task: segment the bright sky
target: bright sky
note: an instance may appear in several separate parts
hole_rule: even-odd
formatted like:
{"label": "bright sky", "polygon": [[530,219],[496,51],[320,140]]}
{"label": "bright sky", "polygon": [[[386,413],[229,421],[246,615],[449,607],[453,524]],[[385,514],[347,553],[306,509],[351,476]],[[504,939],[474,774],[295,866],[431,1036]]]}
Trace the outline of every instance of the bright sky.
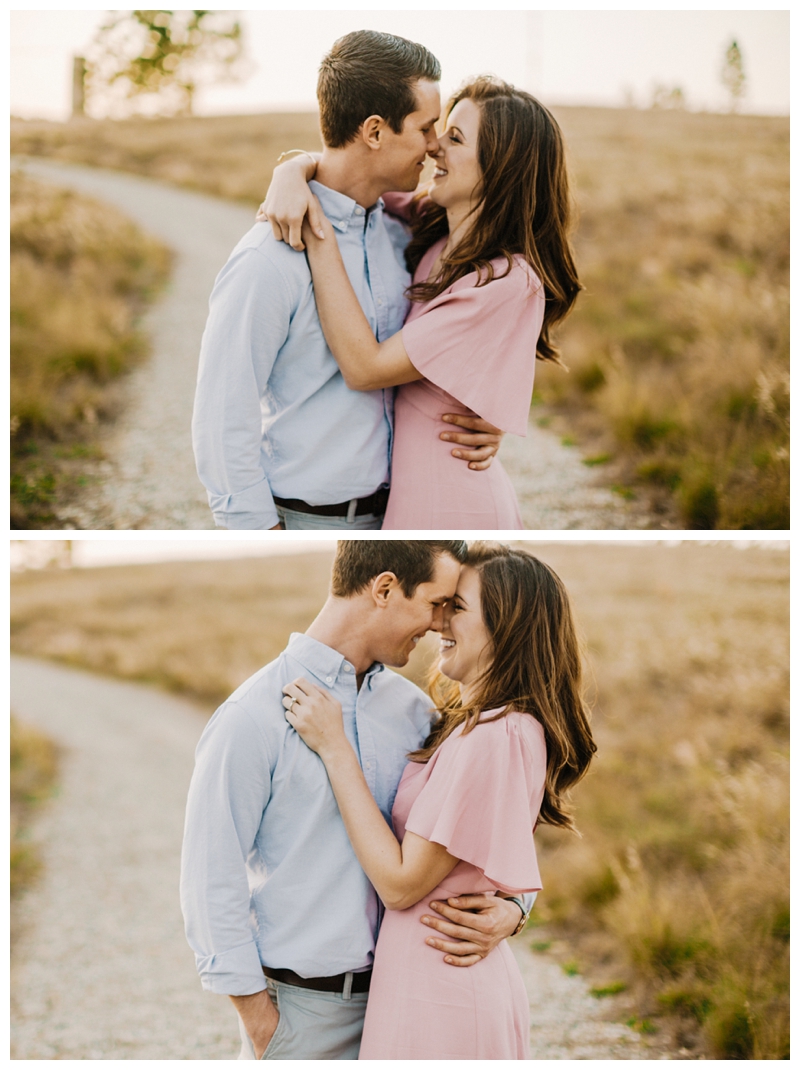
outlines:
{"label": "bright sky", "polygon": [[[764,114],[789,114],[789,11],[480,11],[391,11],[264,10],[241,12],[253,72],[244,84],[212,87],[198,94],[197,112],[205,115],[314,108],[318,62],[336,38],[355,29],[368,28],[391,32],[422,42],[436,54],[443,66],[442,88],[445,96],[468,76],[492,72],[535,93],[549,104],[650,105],[655,85],[682,88],[690,109],[725,110],[728,96],[719,78],[725,50],[735,37],[742,52],[747,85],[743,111]],[[11,11],[11,114],[65,120],[69,115],[72,55],[82,54],[108,12],[102,11]]]}
{"label": "bright sky", "polygon": [[[135,564],[182,560],[208,560],[281,555],[311,552],[334,552],[337,542],[332,539],[287,540],[274,538],[267,540],[232,539],[227,535],[224,540],[214,541],[206,539],[162,539],[106,540],[78,539],[72,541],[72,564],[78,567],[97,567],[125,564]],[[10,563],[12,569],[44,567],[56,557],[61,540],[10,540]]]}

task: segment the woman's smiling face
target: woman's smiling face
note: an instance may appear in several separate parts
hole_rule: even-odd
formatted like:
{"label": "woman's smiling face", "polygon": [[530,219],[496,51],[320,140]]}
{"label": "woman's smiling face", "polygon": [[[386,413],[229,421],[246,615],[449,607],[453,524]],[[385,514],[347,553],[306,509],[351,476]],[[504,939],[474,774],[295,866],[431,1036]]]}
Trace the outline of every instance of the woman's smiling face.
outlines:
{"label": "woman's smiling face", "polygon": [[479,202],[482,178],[478,162],[477,145],[481,114],[479,107],[471,100],[465,99],[458,102],[448,116],[446,130],[439,139],[439,148],[434,157],[436,165],[429,195],[433,202],[448,209],[459,208],[470,210]]}
{"label": "woman's smiling face", "polygon": [[443,674],[461,685],[462,700],[466,700],[472,688],[491,663],[493,655],[492,642],[484,623],[481,606],[481,586],[479,572],[468,566],[462,566],[455,597],[446,606],[440,644],[441,655],[440,668]]}

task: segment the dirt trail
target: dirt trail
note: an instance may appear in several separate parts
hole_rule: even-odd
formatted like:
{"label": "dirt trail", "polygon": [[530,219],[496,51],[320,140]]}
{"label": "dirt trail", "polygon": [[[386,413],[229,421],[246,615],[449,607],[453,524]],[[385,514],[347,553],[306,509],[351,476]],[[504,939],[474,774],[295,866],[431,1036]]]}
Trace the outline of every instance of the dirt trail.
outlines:
{"label": "dirt trail", "polygon": [[[190,424],[198,355],[213,280],[239,239],[253,223],[253,212],[247,208],[138,176],[33,158],[14,161],[33,176],[112,203],[175,251],[175,268],[168,290],[148,314],[145,325],[152,339],[152,358],[130,377],[127,408],[105,443],[107,461],[99,467],[99,481],[80,504],[61,518],[66,527],[117,529],[197,529],[214,527],[204,490],[197,479],[191,447]],[[583,466],[579,450],[563,446],[558,437],[531,421],[527,439],[506,436],[501,455],[518,493],[526,528],[543,530],[663,528],[666,523],[638,503],[625,501],[598,482],[599,475]]]}
{"label": "dirt trail", "polygon": [[244,207],[133,175],[35,159],[14,161],[35,178],[69,188],[112,204],[174,251],[174,269],[167,290],[146,316],[145,327],[152,341],[152,356],[129,377],[127,407],[104,443],[107,460],[98,473],[101,481],[61,520],[79,528],[132,529],[198,529],[214,527],[205,492],[195,473],[190,427],[198,358],[213,281],[236,243],[253,223],[254,212]]}
{"label": "dirt trail", "polygon": [[[12,707],[17,717],[49,734],[63,748],[58,797],[45,806],[33,829],[45,862],[42,879],[17,905],[12,973],[12,1057],[16,1059],[228,1059],[238,1052],[236,1015],[228,1000],[202,991],[184,935],[178,897],[179,857],[186,794],[192,769],[194,748],[205,723],[204,712],[188,702],[144,686],[115,681],[38,660],[14,656],[11,660]],[[593,999],[581,977],[567,977],[556,962],[530,951],[524,935],[514,945],[531,998],[533,1058],[657,1058],[637,1033],[613,1020],[613,1006]]]}

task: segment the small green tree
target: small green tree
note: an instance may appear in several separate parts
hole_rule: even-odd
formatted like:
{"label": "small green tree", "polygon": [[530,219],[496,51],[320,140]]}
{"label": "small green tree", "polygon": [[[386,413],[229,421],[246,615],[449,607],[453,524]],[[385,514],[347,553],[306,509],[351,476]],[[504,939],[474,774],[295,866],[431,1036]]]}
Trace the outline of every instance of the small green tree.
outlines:
{"label": "small green tree", "polygon": [[652,107],[658,109],[685,110],[686,105],[686,99],[682,87],[676,86],[671,88],[657,83],[653,90]]}
{"label": "small green tree", "polygon": [[723,83],[730,95],[730,112],[737,112],[744,96],[746,85],[746,77],[744,71],[742,55],[736,40],[732,40],[726,51],[721,77]]}
{"label": "small green tree", "polygon": [[134,114],[153,115],[190,115],[197,86],[224,80],[235,80],[243,73],[242,27],[232,12],[199,11],[131,11],[114,13],[98,32],[87,53],[86,110],[95,117],[123,118]]}

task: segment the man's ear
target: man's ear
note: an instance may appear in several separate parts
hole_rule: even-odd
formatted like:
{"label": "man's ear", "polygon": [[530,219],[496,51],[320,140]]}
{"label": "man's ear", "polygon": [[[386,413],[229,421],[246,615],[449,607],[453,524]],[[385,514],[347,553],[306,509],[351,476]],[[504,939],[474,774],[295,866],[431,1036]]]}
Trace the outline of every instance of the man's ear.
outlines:
{"label": "man's ear", "polygon": [[364,144],[371,150],[378,150],[381,146],[381,142],[386,126],[385,120],[381,117],[376,115],[372,115],[367,118],[361,126],[359,134]]}
{"label": "man's ear", "polygon": [[378,608],[385,608],[388,604],[392,594],[400,585],[394,573],[388,571],[380,574],[373,580],[371,587],[370,592],[375,603]]}

